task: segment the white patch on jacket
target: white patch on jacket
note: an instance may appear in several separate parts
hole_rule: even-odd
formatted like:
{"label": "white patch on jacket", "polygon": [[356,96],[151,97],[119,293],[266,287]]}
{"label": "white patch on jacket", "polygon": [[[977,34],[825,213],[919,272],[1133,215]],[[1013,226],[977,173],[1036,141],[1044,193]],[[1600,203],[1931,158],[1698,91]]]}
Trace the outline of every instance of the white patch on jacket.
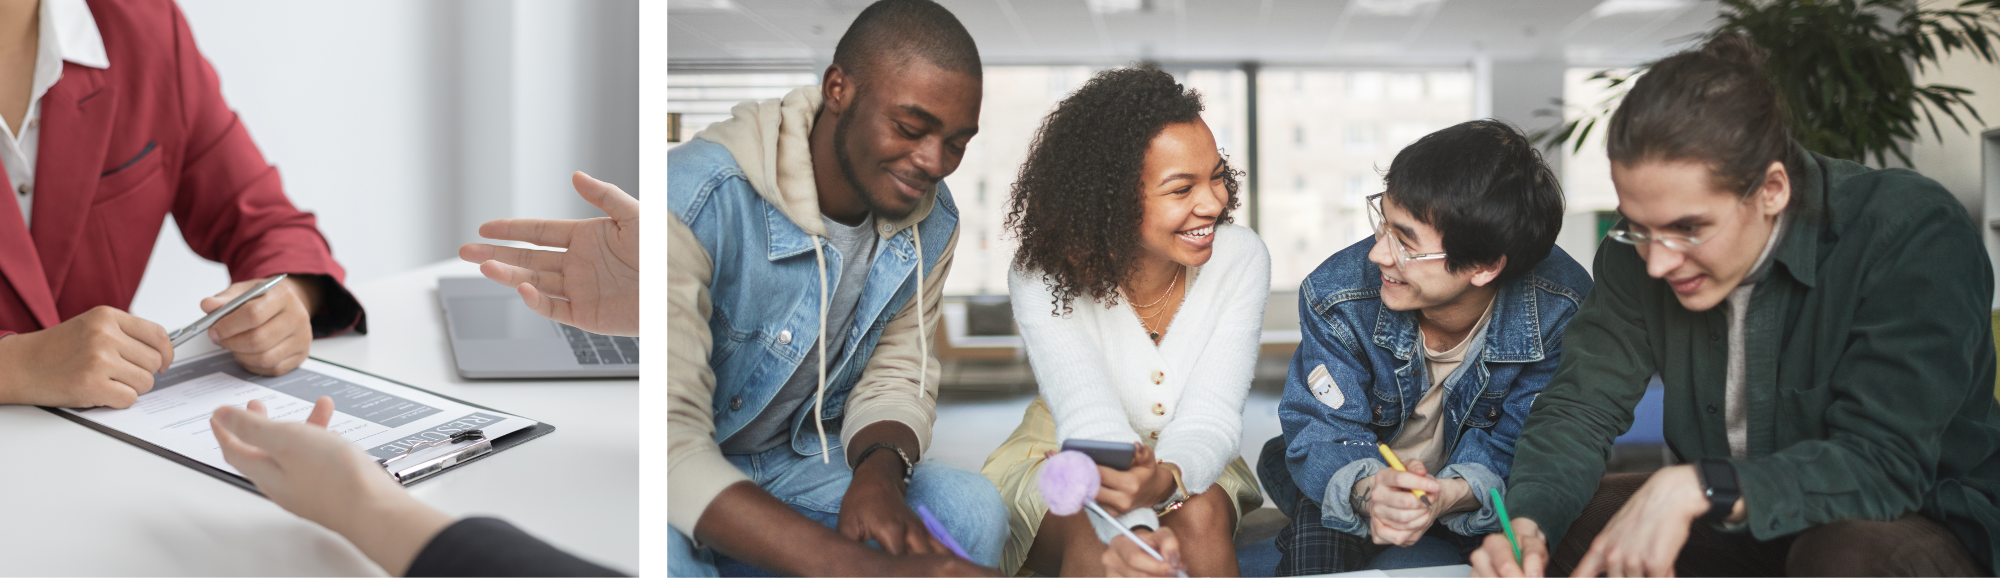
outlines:
{"label": "white patch on jacket", "polygon": [[1309,375],[1308,384],[1312,394],[1318,400],[1333,409],[1341,409],[1346,399],[1339,386],[1335,383],[1324,365],[1319,365]]}

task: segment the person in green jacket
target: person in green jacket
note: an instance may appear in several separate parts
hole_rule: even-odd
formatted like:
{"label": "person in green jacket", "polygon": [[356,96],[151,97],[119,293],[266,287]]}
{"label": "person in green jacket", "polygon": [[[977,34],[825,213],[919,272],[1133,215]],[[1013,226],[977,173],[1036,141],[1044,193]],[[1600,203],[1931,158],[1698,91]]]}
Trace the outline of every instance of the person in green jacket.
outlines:
{"label": "person in green jacket", "polygon": [[[1490,535],[1470,558],[1476,576],[1512,576],[1570,572],[1577,576],[1952,576],[1992,574],[2000,516],[2000,408],[1992,392],[1996,359],[1988,321],[1995,283],[1978,230],[1960,203],[1936,182],[1908,170],[1876,170],[1809,152],[1790,141],[1787,109],[1762,67],[1763,51],[1741,35],[1721,35],[1701,47],[1663,59],[1637,80],[1612,118],[1606,141],[1622,219],[1595,256],[1595,286],[1564,334],[1565,357],[1533,408],[1521,434],[1505,500],[1521,560],[1505,534]],[[1633,411],[1655,373],[1665,383],[1665,436],[1679,463],[1650,473],[1604,475],[1612,440],[1633,424]]]}

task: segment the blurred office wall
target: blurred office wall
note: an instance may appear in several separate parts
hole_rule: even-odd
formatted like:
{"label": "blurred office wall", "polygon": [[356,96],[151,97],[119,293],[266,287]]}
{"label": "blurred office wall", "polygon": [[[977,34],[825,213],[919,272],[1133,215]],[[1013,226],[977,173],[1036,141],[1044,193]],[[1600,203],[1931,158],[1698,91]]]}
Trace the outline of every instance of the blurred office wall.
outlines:
{"label": "blurred office wall", "polygon": [[[455,257],[458,245],[478,239],[476,228],[482,221],[507,217],[581,218],[598,214],[570,188],[569,173],[579,169],[637,194],[638,0],[357,0],[309,3],[244,0],[180,0],[200,49],[216,69],[227,97],[270,163],[279,169],[292,202],[317,215],[322,230],[353,285]],[[197,300],[228,285],[226,269],[193,255],[172,226],[162,234],[132,311],[170,326],[198,316]]]}

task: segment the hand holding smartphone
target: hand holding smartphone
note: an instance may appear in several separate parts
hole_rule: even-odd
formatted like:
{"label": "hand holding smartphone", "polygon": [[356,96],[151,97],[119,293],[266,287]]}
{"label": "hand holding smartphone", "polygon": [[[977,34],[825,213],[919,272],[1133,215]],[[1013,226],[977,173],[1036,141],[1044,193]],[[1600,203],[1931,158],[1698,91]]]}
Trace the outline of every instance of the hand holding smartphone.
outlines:
{"label": "hand holding smartphone", "polygon": [[1104,441],[1081,439],[1069,439],[1062,442],[1061,451],[1079,451],[1090,457],[1097,465],[1121,471],[1129,470],[1137,450],[1134,443]]}

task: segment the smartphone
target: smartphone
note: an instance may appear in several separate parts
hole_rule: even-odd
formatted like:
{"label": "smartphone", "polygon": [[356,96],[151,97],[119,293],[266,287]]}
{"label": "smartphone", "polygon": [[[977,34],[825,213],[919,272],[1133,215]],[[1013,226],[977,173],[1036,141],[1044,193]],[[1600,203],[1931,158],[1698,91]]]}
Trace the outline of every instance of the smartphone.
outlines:
{"label": "smartphone", "polygon": [[1136,450],[1134,443],[1076,439],[1069,439],[1064,441],[1061,447],[1061,451],[1078,451],[1087,455],[1098,465],[1122,471],[1130,469]]}

